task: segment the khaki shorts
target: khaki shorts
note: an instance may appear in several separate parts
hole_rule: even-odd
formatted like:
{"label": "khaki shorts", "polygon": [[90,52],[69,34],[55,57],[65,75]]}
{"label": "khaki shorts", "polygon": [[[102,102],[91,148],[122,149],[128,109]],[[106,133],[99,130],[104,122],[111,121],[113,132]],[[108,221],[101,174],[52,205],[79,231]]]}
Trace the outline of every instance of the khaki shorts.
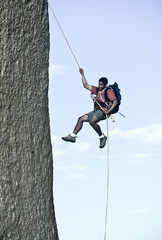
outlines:
{"label": "khaki shorts", "polygon": [[105,120],[106,119],[106,115],[107,114],[103,113],[103,111],[99,109],[95,109],[95,110],[88,113],[85,115],[88,115],[88,117],[87,121],[89,122],[94,115],[97,119],[97,123],[98,122],[102,120]]}

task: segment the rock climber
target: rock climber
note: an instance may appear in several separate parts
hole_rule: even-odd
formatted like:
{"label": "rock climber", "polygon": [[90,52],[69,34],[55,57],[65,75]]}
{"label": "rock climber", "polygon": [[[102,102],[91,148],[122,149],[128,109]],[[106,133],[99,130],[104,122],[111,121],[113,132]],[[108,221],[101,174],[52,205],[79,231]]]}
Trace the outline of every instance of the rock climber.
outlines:
{"label": "rock climber", "polygon": [[[111,89],[107,88],[108,80],[108,79],[104,77],[100,78],[98,83],[98,87],[96,86],[89,85],[86,79],[84,74],[84,70],[80,68],[79,71],[82,76],[82,81],[83,85],[86,89],[90,90],[93,95],[96,95],[96,99],[100,106],[99,106],[95,102],[94,110],[78,118],[77,124],[76,125],[72,133],[65,137],[62,137],[63,140],[69,142],[75,143],[78,132],[82,129],[84,121],[85,122],[89,122],[89,123],[93,128],[99,136],[100,143],[99,146],[101,148],[105,147],[107,139],[107,137],[102,132],[100,127],[98,124],[99,121],[104,120],[106,119],[106,115],[109,116],[114,113],[115,113],[119,110],[119,106],[117,98],[114,93],[115,92]],[[105,96],[105,92],[106,90],[106,94]]]}

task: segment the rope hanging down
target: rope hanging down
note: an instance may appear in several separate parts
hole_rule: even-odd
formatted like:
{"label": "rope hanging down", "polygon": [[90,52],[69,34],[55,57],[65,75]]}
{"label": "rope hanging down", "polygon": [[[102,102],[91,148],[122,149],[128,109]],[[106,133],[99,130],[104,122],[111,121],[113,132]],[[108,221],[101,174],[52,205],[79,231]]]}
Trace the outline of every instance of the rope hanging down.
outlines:
{"label": "rope hanging down", "polygon": [[[108,116],[106,113],[106,119],[107,135],[107,177],[106,186],[107,184],[106,189],[107,189],[106,196],[106,204],[105,219],[105,223],[104,236],[104,240],[106,240],[107,227],[108,213],[108,204],[109,188],[109,141],[108,126]],[[100,108],[104,111],[104,109],[102,107],[93,95],[92,93],[91,96],[94,102],[96,102]],[[115,120],[112,114],[109,116],[114,123],[115,121]]]}
{"label": "rope hanging down", "polygon": [[[106,115],[107,129],[107,187],[106,200],[106,204],[105,221],[105,225],[104,236],[104,240],[106,240],[107,221],[108,217],[108,203],[109,187],[109,146],[108,129],[108,115]],[[48,0],[47,1],[47,2],[56,21],[60,29],[67,44],[76,62],[78,67],[80,68],[80,66],[76,57],[75,56],[73,51],[63,31],[59,23],[53,10],[53,9],[48,1]],[[103,109],[99,103],[93,95],[91,94],[92,99],[96,102],[101,109]],[[109,116],[114,123],[115,120],[112,114]]]}
{"label": "rope hanging down", "polygon": [[76,62],[79,68],[80,68],[80,66],[78,62],[76,57],[75,56],[73,51],[65,35],[59,23],[53,10],[49,2],[47,1],[53,15],[60,29],[67,44]]}
{"label": "rope hanging down", "polygon": [[109,141],[108,126],[108,115],[106,115],[106,119],[107,131],[107,186],[106,201],[106,205],[105,220],[105,227],[104,236],[104,240],[106,240],[107,225],[108,215],[108,204],[109,188]]}

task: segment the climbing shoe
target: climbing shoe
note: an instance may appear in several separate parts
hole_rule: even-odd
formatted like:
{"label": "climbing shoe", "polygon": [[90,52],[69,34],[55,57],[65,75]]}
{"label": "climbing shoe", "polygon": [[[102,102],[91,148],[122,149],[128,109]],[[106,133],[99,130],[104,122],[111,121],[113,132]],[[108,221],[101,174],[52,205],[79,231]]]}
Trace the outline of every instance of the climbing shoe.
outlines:
{"label": "climbing shoe", "polygon": [[72,137],[69,133],[69,135],[65,137],[62,137],[62,140],[69,142],[75,143],[76,139],[76,137]]}
{"label": "climbing shoe", "polygon": [[100,143],[99,147],[102,148],[104,148],[106,144],[107,138],[105,135],[104,137],[100,138]]}

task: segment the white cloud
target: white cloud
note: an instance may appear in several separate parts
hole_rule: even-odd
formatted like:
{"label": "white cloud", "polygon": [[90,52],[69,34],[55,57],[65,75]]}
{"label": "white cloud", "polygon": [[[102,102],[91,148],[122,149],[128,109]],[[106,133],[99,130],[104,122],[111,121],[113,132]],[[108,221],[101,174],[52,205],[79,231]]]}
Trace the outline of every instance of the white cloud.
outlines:
{"label": "white cloud", "polygon": [[50,64],[49,69],[49,77],[50,79],[56,75],[65,75],[67,73],[68,69],[69,68],[65,65],[54,64]]}
{"label": "white cloud", "polygon": [[66,143],[66,147],[65,148],[65,144],[61,138],[62,137],[55,136],[57,135],[52,135],[51,138],[52,143],[53,147],[53,153],[55,157],[59,155],[64,155],[69,154],[67,155],[73,154],[73,155],[77,153],[78,155],[78,153],[82,153],[90,149],[91,146],[90,143],[83,143],[85,142],[77,143]]}
{"label": "white cloud", "polygon": [[65,173],[67,177],[71,179],[81,179],[85,178],[85,174],[84,173],[87,168],[86,166],[77,164],[71,164],[70,166],[69,162],[63,161],[59,162],[56,162],[55,165],[55,171],[61,171],[62,173],[62,170],[65,177]]}
{"label": "white cloud", "polygon": [[58,170],[65,170],[65,171],[69,170],[82,171],[86,169],[86,166],[76,164],[70,165],[65,165],[67,164],[63,161],[55,164],[55,169]]}
{"label": "white cloud", "polygon": [[[74,147],[74,144],[72,145],[67,146],[66,148],[62,148],[57,146],[56,147],[54,142],[53,147],[53,152],[54,156],[65,155],[74,155],[82,153],[88,150],[89,148],[90,150],[90,144],[88,143],[76,143]],[[68,142],[67,144],[69,144]]]}
{"label": "white cloud", "polygon": [[81,179],[85,178],[85,175],[81,173],[74,173],[73,175],[72,173],[71,179]]}
{"label": "white cloud", "polygon": [[147,142],[151,143],[156,144],[162,143],[162,124],[151,124],[140,128],[136,128],[131,130],[125,130],[125,131],[118,128],[114,129],[115,130],[110,131],[110,136],[113,137],[123,138],[129,140],[137,140],[141,142]]}
{"label": "white cloud", "polygon": [[150,212],[150,209],[148,208],[142,208],[138,209],[131,211],[132,214],[142,214]]}
{"label": "white cloud", "polygon": [[75,143],[75,145],[71,145],[70,147],[70,151],[77,152],[83,152],[88,150],[89,148],[90,150],[90,145],[91,147],[90,143],[86,143],[80,142],[82,143]]}
{"label": "white cloud", "polygon": [[53,155],[54,157],[62,155],[66,155],[67,153],[67,151],[62,149],[58,149],[54,147],[53,148]]}
{"label": "white cloud", "polygon": [[146,152],[141,153],[129,152],[127,155],[119,156],[118,161],[119,159],[119,163],[133,164],[138,163],[145,162],[153,159],[154,157],[155,159],[155,154],[153,152],[145,153]]}
{"label": "white cloud", "polygon": [[62,142],[61,137],[59,137],[55,135],[52,134],[51,137],[52,142],[59,143],[60,144]]}
{"label": "white cloud", "polygon": [[[116,161],[120,164],[132,164],[145,163],[152,160],[153,158],[155,161],[156,157],[155,152],[150,150],[150,152],[130,152],[123,154],[124,153],[116,154],[109,155],[109,162]],[[100,155],[98,158],[98,160],[102,160],[106,162],[107,160],[107,156],[106,154],[104,155]]]}

